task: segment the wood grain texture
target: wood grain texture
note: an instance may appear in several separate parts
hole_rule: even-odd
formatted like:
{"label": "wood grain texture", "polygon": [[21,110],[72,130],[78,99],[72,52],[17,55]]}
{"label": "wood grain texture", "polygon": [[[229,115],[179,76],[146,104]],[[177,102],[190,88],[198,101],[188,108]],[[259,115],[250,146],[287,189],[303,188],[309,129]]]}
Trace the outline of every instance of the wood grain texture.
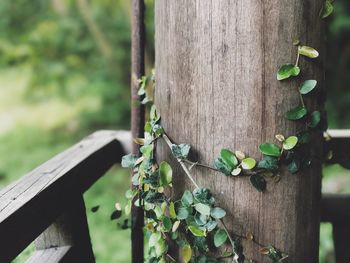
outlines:
{"label": "wood grain texture", "polygon": [[64,246],[62,247],[58,247],[40,250],[36,251],[26,262],[27,263],[72,263],[75,261],[70,261],[69,256],[70,252],[72,248],[69,246]]}
{"label": "wood grain texture", "polygon": [[[287,136],[294,134],[302,128],[295,123],[285,120],[282,115],[289,109],[298,105],[298,95],[296,89],[303,79],[315,79],[319,82],[317,95],[321,95],[324,77],[322,66],[324,57],[322,39],[322,22],[318,16],[322,0],[266,0],[262,1],[252,0],[243,1],[225,0],[157,0],[155,5],[156,25],[156,104],[162,117],[162,124],[169,135],[176,143],[190,143],[194,151],[192,158],[211,165],[223,147],[233,150],[241,150],[256,158],[261,158],[258,148],[259,144],[266,141],[274,142],[274,134],[282,133]],[[291,175],[284,171],[281,172],[282,180],[277,184],[269,182],[266,193],[258,193],[250,184],[247,178],[230,178],[214,172],[199,168],[193,173],[200,186],[211,188],[219,204],[228,211],[226,223],[233,232],[243,235],[249,231],[253,232],[257,241],[263,244],[272,244],[290,255],[290,262],[318,262],[319,211],[320,189],[320,163],[314,162],[311,170],[301,174]],[[320,51],[320,58],[313,61],[302,58],[300,64],[302,71],[301,77],[291,81],[277,82],[276,77],[277,68],[285,63],[294,63],[296,56],[296,48],[292,46],[293,39],[300,39],[302,43],[312,46]],[[189,189],[193,188],[180,169],[174,162],[175,174],[174,184],[176,189],[175,195],[179,195],[185,188]],[[268,262],[258,252],[259,247],[251,242],[243,242],[246,256],[258,262]],[[170,154],[164,143],[160,142],[157,147],[158,159],[171,159]],[[312,96],[306,101],[310,109],[323,106],[321,96]],[[315,152],[321,154],[321,133],[314,138],[317,145]]]}
{"label": "wood grain texture", "polygon": [[[131,59],[131,103],[132,107],[131,114],[131,129],[133,138],[144,138],[145,113],[145,106],[141,102],[144,97],[138,95],[139,80],[145,73],[145,23],[144,25],[145,7],[144,0],[132,0],[131,3],[132,17]],[[144,222],[143,211],[141,207],[136,207],[133,202],[131,214],[132,216],[131,244],[132,242],[132,263],[142,263],[144,260],[143,246],[144,248],[143,235],[143,228]],[[139,145],[133,142],[132,145],[132,154],[139,154]],[[131,177],[134,175],[131,172]]]}
{"label": "wood grain texture", "polygon": [[116,132],[106,131],[94,133],[69,149],[59,154],[9,186],[0,191],[0,262],[9,262],[52,223],[61,214],[68,209],[75,198],[83,193],[114,164],[120,161],[124,151],[120,143],[116,139]]}
{"label": "wood grain texture", "polygon": [[89,232],[86,214],[86,209],[82,195],[78,195],[73,198],[61,216],[42,233],[35,241],[36,250],[43,250],[53,248],[70,246],[70,262],[77,262],[96,263],[92,249]]}

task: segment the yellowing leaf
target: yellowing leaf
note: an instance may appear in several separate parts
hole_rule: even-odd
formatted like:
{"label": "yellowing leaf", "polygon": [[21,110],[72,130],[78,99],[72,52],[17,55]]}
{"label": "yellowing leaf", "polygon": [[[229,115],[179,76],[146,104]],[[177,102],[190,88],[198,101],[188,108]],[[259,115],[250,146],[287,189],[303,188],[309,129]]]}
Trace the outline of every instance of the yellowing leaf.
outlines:
{"label": "yellowing leaf", "polygon": [[191,247],[187,244],[188,245],[184,245],[182,248],[182,257],[183,263],[188,263],[191,259],[192,255],[192,251]]}
{"label": "yellowing leaf", "polygon": [[318,51],[311,47],[307,46],[299,46],[298,51],[299,54],[310,58],[317,58],[319,55]]}

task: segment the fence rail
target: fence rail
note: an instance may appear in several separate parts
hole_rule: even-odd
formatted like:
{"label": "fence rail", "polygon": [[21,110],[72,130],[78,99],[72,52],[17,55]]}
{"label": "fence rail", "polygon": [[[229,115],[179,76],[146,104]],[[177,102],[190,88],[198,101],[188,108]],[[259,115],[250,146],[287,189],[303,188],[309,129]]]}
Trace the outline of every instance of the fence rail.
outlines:
{"label": "fence rail", "polygon": [[82,194],[115,163],[120,162],[124,150],[117,138],[120,133],[108,131],[100,131],[89,136],[77,144],[56,156],[12,184],[0,191],[0,262],[9,262],[13,259],[36,238],[39,236],[35,243],[37,253],[27,262],[47,262],[38,258],[51,258],[49,262],[59,262],[68,256],[71,260],[66,262],[94,262],[87,225],[85,210]]}
{"label": "fence rail", "polygon": [[[75,145],[51,159],[34,170],[0,191],[0,263],[10,262],[35,239],[36,251],[26,263],[59,262],[80,262],[91,263],[95,262],[92,250],[82,194],[114,164],[120,162],[122,155],[126,152],[130,152],[131,138],[130,132],[99,131],[94,133]],[[348,262],[350,257],[350,195],[326,194],[322,196],[321,207],[321,222],[332,222],[336,257],[336,263]],[[328,133],[334,138],[325,144],[325,149],[333,151],[333,156],[344,163],[349,160],[350,130],[332,131]]]}

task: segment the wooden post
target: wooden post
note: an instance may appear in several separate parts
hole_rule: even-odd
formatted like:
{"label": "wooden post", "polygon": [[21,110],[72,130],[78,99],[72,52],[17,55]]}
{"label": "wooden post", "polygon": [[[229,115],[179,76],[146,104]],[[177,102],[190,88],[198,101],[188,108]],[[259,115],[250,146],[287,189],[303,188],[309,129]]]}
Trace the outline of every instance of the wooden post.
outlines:
{"label": "wooden post", "polygon": [[[143,0],[132,0],[132,36],[131,40],[132,44],[131,49],[131,104],[132,109],[131,112],[131,122],[132,138],[144,138],[145,108],[141,103],[141,97],[137,94],[138,90],[138,80],[145,74],[144,57],[145,34],[144,17],[145,6]],[[132,263],[140,263],[144,262],[143,243],[143,211],[140,207],[132,206],[132,227],[131,231],[132,253]],[[132,151],[133,154],[139,154],[139,146],[133,142]]]}
{"label": "wooden post", "polygon": [[40,235],[35,241],[36,250],[40,251],[52,248],[71,247],[69,252],[65,259],[69,262],[78,262],[95,263],[94,255],[92,250],[88,226],[87,221],[84,201],[82,196],[77,196],[75,201],[73,200],[65,213],[61,216]]}
{"label": "wooden post", "polygon": [[[186,143],[191,144],[195,153],[192,159],[212,165],[221,148],[243,151],[258,159],[262,157],[257,148],[262,142],[275,142],[275,134],[293,135],[302,128],[294,122],[286,120],[283,116],[286,111],[299,104],[296,89],[303,79],[318,79],[318,90],[322,90],[324,80],[321,62],[324,56],[321,30],[322,21],[318,15],[322,1],[310,0],[275,0],[253,1],[219,0],[158,0],[155,5],[156,27],[156,104],[162,117],[162,124],[169,136],[177,143]],[[307,172],[291,175],[284,171],[280,172],[282,180],[276,184],[269,181],[266,193],[259,193],[251,186],[248,178],[234,178],[200,168],[193,169],[196,180],[201,186],[210,188],[218,201],[218,205],[225,208],[228,212],[227,224],[230,230],[241,235],[251,231],[258,242],[262,244],[271,244],[290,255],[290,262],[318,262],[320,178],[320,163],[316,160]],[[276,79],[276,71],[282,64],[295,62],[297,49],[291,43],[296,39],[300,39],[301,43],[311,46],[319,50],[322,55],[317,60],[301,59],[300,64],[302,71],[301,77],[279,83]],[[184,190],[193,188],[180,169],[175,165],[174,189],[178,195]],[[267,258],[260,255],[258,245],[244,240],[243,244],[247,258],[260,262],[267,262]],[[159,159],[173,159],[164,143],[159,143],[157,151]],[[313,109],[322,107],[320,100],[311,95],[307,102],[308,107]],[[321,135],[315,141],[317,154],[321,154]]]}

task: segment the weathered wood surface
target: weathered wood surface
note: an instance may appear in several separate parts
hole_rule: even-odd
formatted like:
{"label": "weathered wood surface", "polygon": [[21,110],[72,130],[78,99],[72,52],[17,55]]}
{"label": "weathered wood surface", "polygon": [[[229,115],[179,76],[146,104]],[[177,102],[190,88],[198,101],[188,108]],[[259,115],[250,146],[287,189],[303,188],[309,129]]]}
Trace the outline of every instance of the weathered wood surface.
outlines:
{"label": "weathered wood surface", "polygon": [[[131,114],[131,129],[133,138],[144,138],[145,108],[141,102],[143,98],[138,95],[138,88],[139,84],[138,81],[145,73],[145,26],[144,22],[145,8],[144,0],[131,0],[131,7],[132,13],[131,17],[132,27],[131,50],[131,103],[132,107]],[[132,248],[132,263],[140,263],[144,262],[144,256],[143,249],[144,245],[143,238],[143,229],[144,221],[142,208],[132,205],[132,228],[131,232]],[[139,154],[139,145],[132,143],[132,150],[133,154]]]}
{"label": "weathered wood surface", "polygon": [[342,165],[345,167],[350,169],[350,130],[328,130],[326,134],[326,136],[331,136],[331,140],[325,142],[325,153],[327,153],[331,152],[332,159],[328,160],[327,159],[327,163],[334,164],[332,163],[337,163]]}
{"label": "weathered wood surface", "polygon": [[71,247],[69,246],[64,246],[62,247],[58,247],[36,251],[26,262],[27,263],[72,263],[75,261],[70,261],[70,255]]}
{"label": "weathered wood surface", "polygon": [[93,134],[74,146],[56,156],[17,181],[0,191],[0,262],[8,262],[11,260],[42,232],[60,215],[66,210],[76,197],[80,195],[86,190],[115,163],[120,161],[124,151],[121,145],[116,139],[118,133],[110,131],[101,131]]}
{"label": "weathered wood surface", "polygon": [[323,194],[321,202],[321,222],[328,222],[332,223],[333,229],[333,237],[336,263],[345,263],[349,262],[350,254],[350,248],[349,250],[350,242],[350,194]]}
{"label": "weathered wood surface", "polygon": [[94,255],[92,249],[86,215],[86,210],[83,197],[78,195],[70,201],[69,205],[61,216],[42,233],[35,241],[36,250],[43,250],[58,247],[64,247],[71,246],[70,262],[79,262],[94,263],[95,261]]}
{"label": "weathered wood surface", "polygon": [[[318,92],[323,89],[323,76],[322,61],[324,57],[321,28],[322,21],[318,16],[322,1],[308,0],[288,1],[284,0],[248,1],[218,0],[158,0],[155,5],[156,25],[156,103],[162,117],[162,124],[169,135],[176,143],[190,143],[195,153],[192,158],[211,165],[223,147],[233,150],[241,150],[256,158],[261,158],[257,145],[263,142],[274,142],[274,135],[281,133],[287,136],[294,134],[302,128],[295,123],[285,120],[283,116],[286,111],[299,104],[296,89],[303,79],[318,79]],[[233,232],[243,235],[249,231],[253,232],[256,240],[262,244],[272,244],[290,255],[290,262],[318,262],[320,179],[320,162],[314,162],[311,170],[302,174],[290,175],[286,172],[281,172],[282,180],[277,184],[269,182],[266,193],[258,193],[250,184],[247,178],[231,178],[203,169],[196,169],[195,177],[200,185],[212,189],[220,206],[228,211],[227,225]],[[285,63],[294,63],[296,56],[296,48],[292,46],[293,39],[300,39],[301,43],[312,46],[319,50],[321,55],[316,61],[301,58],[300,65],[302,72],[301,77],[291,81],[277,82],[276,77],[277,68]],[[184,190],[193,188],[178,166],[173,173],[178,176],[173,179],[177,195]],[[260,255],[258,246],[252,242],[243,242],[247,258],[266,263],[267,258]],[[164,158],[171,159],[171,155],[164,143],[158,143],[158,156],[160,160]],[[322,103],[311,96],[307,102],[310,110]],[[315,141],[319,148],[314,150],[321,155],[321,133]]]}

